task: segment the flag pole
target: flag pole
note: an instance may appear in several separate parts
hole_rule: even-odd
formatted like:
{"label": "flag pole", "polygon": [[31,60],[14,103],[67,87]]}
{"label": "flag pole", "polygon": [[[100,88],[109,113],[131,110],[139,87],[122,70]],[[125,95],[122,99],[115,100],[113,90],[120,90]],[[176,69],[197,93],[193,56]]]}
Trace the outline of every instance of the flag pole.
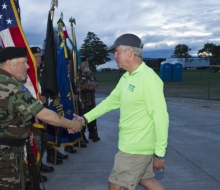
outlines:
{"label": "flag pole", "polygon": [[[74,82],[76,89],[77,87],[77,83],[78,75],[77,70],[78,70],[77,66],[76,53],[73,49],[72,51],[72,58],[73,62],[74,76]],[[76,21],[75,19],[71,17],[69,20],[71,28],[72,40],[73,43],[76,48],[75,37],[75,31],[73,26],[73,22],[76,26]],[[79,101],[75,100],[76,110],[76,114],[78,115],[79,113],[78,106],[78,102]]]}
{"label": "flag pole", "polygon": [[[73,61],[72,65],[73,63],[74,77],[74,83],[76,90],[77,91],[79,92],[78,95],[79,97],[77,98],[80,98],[80,93],[79,84],[77,81],[78,80],[78,76],[77,69],[78,71],[77,64],[76,53],[72,48],[72,59]],[[72,18],[72,16],[69,20],[71,28],[72,40],[73,45],[76,47],[75,30],[73,26],[73,22],[76,26],[76,22],[75,18]],[[75,105],[76,114],[79,115],[79,113],[78,100],[74,100],[76,107]],[[78,150],[80,154],[81,152],[81,145],[79,141],[78,143]],[[80,132],[81,136],[82,138],[82,132]]]}
{"label": "flag pole", "polygon": [[[54,17],[55,5],[58,9],[58,0],[52,0],[51,3],[51,10],[50,8],[51,16],[51,20],[52,22]],[[57,148],[56,150],[53,146],[54,150],[54,165],[58,164],[57,163]],[[57,138],[59,129],[59,127],[55,127],[55,131],[56,135],[55,134],[56,139],[56,143],[57,142]],[[44,188],[45,190],[45,187]]]}
{"label": "flag pole", "polygon": [[51,16],[51,20],[53,20],[54,16],[55,5],[58,9],[58,0],[52,0],[51,3],[51,10],[50,8]]}

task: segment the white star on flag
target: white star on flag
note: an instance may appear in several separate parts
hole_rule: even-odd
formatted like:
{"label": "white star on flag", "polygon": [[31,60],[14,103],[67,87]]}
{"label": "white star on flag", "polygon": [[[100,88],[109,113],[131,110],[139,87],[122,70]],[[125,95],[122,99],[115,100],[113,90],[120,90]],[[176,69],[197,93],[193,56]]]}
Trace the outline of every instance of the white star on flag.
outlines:
{"label": "white star on flag", "polygon": [[7,21],[6,19],[7,23],[8,24],[12,24],[12,20],[10,20],[10,17]]}
{"label": "white star on flag", "polygon": [[5,3],[2,5],[2,9],[7,9],[7,5]]}

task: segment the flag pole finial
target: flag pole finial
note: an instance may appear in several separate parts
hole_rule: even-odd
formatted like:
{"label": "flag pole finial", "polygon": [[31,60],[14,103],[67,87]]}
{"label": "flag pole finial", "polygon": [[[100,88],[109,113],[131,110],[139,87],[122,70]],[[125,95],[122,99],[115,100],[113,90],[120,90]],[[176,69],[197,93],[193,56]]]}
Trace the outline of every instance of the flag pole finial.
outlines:
{"label": "flag pole finial", "polygon": [[58,9],[58,0],[52,0],[51,2],[51,6],[50,10],[51,14],[51,20],[53,20],[54,13],[55,7],[54,9],[55,5]]}
{"label": "flag pole finial", "polygon": [[61,20],[63,20],[63,15],[62,11],[60,16]]}
{"label": "flag pole finial", "polygon": [[69,20],[71,27],[73,27],[73,22],[76,26],[76,21],[74,17],[73,19],[72,16]]}
{"label": "flag pole finial", "polygon": [[53,8],[54,10],[55,5],[58,9],[58,0],[52,0],[51,3],[51,10]]}

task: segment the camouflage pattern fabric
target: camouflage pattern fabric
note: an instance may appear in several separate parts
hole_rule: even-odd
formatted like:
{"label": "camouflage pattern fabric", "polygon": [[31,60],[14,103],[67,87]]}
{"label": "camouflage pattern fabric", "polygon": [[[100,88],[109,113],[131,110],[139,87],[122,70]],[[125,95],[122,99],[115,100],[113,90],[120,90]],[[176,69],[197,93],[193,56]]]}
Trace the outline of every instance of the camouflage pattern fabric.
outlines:
{"label": "camouflage pattern fabric", "polygon": [[[84,106],[85,111],[90,110],[96,106],[95,103],[95,90],[88,90],[86,89],[81,91],[81,99]],[[89,72],[82,72],[80,69],[79,75],[80,85],[83,85],[90,82],[97,82],[96,78],[94,74],[95,73]]]}
{"label": "camouflage pattern fabric", "polygon": [[[41,130],[41,158],[42,158],[45,151],[46,151],[47,147],[48,138],[47,129],[43,130],[42,128]],[[45,123],[44,125],[46,125]]]}
{"label": "camouflage pattern fabric", "polygon": [[[93,109],[96,105],[95,100],[95,88],[94,90],[90,90],[86,89],[81,91],[81,100],[84,106],[83,110],[82,108],[83,113],[86,113]],[[80,69],[79,73],[79,77],[80,85],[83,85],[90,82],[97,82],[95,75],[93,72],[82,72]],[[91,122],[86,126],[88,127],[88,131],[91,133],[95,131],[97,131],[96,120],[95,120]],[[83,132],[85,132],[85,128],[84,128]]]}
{"label": "camouflage pattern fabric", "polygon": [[[0,69],[0,139],[8,138],[12,144],[14,140],[25,139],[29,137],[31,123],[31,118],[34,116],[44,108],[36,99],[34,99],[27,89],[20,83],[4,70]],[[23,160],[18,158],[23,158],[23,151],[24,145],[18,146],[1,145],[0,146],[0,189],[13,189],[20,190],[20,182],[21,176],[23,179],[23,173],[19,173],[23,170]]]}

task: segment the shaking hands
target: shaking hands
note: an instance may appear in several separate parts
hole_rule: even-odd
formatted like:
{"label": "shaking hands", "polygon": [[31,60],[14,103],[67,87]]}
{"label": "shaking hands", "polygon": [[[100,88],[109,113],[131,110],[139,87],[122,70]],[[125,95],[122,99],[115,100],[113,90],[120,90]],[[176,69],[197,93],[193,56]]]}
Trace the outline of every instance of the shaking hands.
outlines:
{"label": "shaking hands", "polygon": [[68,131],[68,133],[74,134],[72,133],[78,132],[82,130],[83,126],[85,126],[86,123],[84,118],[79,116],[75,114],[74,115],[73,113],[74,117],[72,121],[74,121],[74,126],[67,129]]}

